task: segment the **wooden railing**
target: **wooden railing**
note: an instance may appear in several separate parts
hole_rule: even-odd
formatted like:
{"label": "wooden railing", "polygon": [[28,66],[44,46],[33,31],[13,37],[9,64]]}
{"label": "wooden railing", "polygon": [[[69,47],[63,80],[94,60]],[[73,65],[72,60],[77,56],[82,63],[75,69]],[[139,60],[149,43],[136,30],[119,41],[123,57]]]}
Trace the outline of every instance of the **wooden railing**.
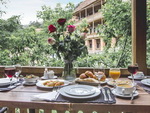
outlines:
{"label": "wooden railing", "polygon": [[[23,66],[22,69],[22,75],[30,74],[34,74],[38,76],[43,76],[44,71],[45,67],[37,66]],[[75,67],[77,76],[78,76],[82,73],[83,73],[88,70],[93,72],[93,68],[91,67]],[[63,71],[63,67],[48,67],[48,70],[53,70],[55,73],[55,75],[60,76],[61,76]],[[120,69],[121,71],[121,75],[124,76],[129,75],[129,73],[126,68],[122,68]],[[4,66],[0,66],[0,75],[3,76],[4,76]],[[109,74],[109,69],[105,69],[105,73],[107,77]]]}

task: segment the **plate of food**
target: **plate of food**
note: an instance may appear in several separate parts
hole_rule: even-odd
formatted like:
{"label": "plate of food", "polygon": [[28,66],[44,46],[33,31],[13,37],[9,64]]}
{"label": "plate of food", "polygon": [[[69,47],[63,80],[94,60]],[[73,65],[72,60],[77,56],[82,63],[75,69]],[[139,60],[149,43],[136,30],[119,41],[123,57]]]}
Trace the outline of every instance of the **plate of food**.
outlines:
{"label": "plate of food", "polygon": [[76,84],[77,83],[85,84],[92,85],[104,84],[108,82],[107,81],[105,74],[104,73],[100,80],[98,80],[97,76],[96,76],[90,71],[86,71],[86,72],[81,74],[78,79],[77,77],[75,80]]}
{"label": "plate of food", "polygon": [[39,77],[32,74],[28,75],[27,74],[24,78],[24,81],[27,83],[35,83],[39,78]]}
{"label": "plate of food", "polygon": [[49,80],[42,80],[37,82],[36,85],[37,87],[42,88],[47,88],[47,89],[55,87],[64,86],[71,84],[69,83],[71,82],[60,79],[51,79]]}

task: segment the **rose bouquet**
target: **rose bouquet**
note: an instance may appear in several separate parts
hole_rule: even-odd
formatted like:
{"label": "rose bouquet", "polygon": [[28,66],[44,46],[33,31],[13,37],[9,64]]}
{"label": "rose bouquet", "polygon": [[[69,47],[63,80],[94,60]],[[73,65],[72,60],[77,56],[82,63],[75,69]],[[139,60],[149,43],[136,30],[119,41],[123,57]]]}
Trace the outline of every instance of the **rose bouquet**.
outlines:
{"label": "rose bouquet", "polygon": [[79,33],[74,25],[71,25],[67,24],[66,19],[60,18],[62,19],[58,19],[57,23],[54,25],[52,25],[52,24],[48,26],[48,29],[51,36],[52,37],[48,38],[48,42],[52,47],[53,50],[56,51],[57,56],[61,59],[64,60],[65,65],[64,66],[64,71],[63,75],[65,79],[70,80],[74,78],[76,76],[74,75],[73,77],[73,70],[74,72],[73,65],[73,61],[75,61],[78,57],[82,55],[86,55],[88,53],[87,50],[87,46],[86,48],[84,39],[86,34],[86,32]]}

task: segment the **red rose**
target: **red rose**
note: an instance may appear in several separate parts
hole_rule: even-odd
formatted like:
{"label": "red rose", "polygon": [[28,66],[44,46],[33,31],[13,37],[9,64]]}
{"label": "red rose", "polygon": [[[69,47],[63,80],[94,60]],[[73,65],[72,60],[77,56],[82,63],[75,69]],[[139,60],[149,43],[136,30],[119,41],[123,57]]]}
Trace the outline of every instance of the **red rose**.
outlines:
{"label": "red rose", "polygon": [[56,31],[56,27],[54,25],[50,25],[49,24],[48,29],[50,32],[51,34],[51,32],[55,32]]}
{"label": "red rose", "polygon": [[55,44],[56,40],[55,39],[50,37],[49,39],[48,37],[48,43],[52,45]]}
{"label": "red rose", "polygon": [[73,25],[69,25],[67,26],[69,33],[73,33],[71,32],[75,31],[75,26]]}
{"label": "red rose", "polygon": [[67,20],[63,18],[59,18],[61,19],[58,19],[57,23],[60,25],[64,25],[66,21]]}

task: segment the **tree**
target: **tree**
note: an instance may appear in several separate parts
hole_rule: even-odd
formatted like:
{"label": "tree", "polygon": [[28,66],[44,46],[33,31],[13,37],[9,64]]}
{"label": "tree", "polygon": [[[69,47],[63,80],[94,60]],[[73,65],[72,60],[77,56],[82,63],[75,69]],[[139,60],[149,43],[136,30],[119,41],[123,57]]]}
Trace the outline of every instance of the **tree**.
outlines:
{"label": "tree", "polygon": [[[0,0],[0,5],[4,5],[5,7],[6,2],[7,4],[6,0]],[[0,18],[4,12],[5,14],[5,11],[1,10],[1,7],[0,10]]]}
{"label": "tree", "polygon": [[[107,1],[104,5],[101,10],[104,17],[104,21],[105,21],[104,25],[100,25],[99,28],[101,32],[99,32],[99,34],[104,40],[106,44],[107,49],[105,51],[107,55],[114,53],[116,53],[116,57],[115,55],[114,58],[109,58],[112,59],[117,63],[114,64],[114,67],[126,67],[126,65],[132,61],[130,61],[131,57],[130,58],[131,54],[131,3],[130,1],[116,0],[107,0]],[[111,39],[114,38],[116,39],[116,44],[114,49],[113,51],[111,47]],[[111,51],[107,51],[108,49]],[[127,58],[129,59],[126,59]]]}

